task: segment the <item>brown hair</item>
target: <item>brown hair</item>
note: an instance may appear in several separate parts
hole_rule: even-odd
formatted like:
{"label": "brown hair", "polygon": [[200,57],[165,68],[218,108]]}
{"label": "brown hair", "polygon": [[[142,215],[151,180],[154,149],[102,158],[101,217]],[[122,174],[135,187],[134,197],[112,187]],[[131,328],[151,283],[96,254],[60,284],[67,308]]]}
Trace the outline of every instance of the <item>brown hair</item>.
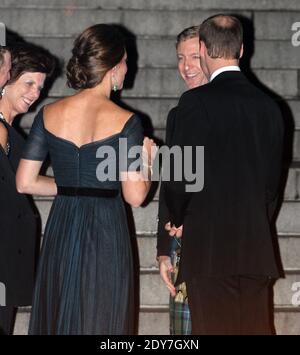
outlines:
{"label": "brown hair", "polygon": [[200,26],[199,37],[200,35],[200,40],[204,42],[207,49],[208,55],[212,58],[239,59],[240,55],[240,50],[242,45],[243,39],[243,30],[241,22],[237,18],[233,16],[226,15],[220,14],[211,17],[205,20]]}
{"label": "brown hair", "polygon": [[198,37],[199,39],[199,32],[200,26],[192,26],[187,28],[186,28],[181,32],[177,35],[176,44],[176,48],[178,47],[179,43],[180,43],[189,39],[196,38]]}
{"label": "brown hair", "polygon": [[74,89],[80,89],[93,88],[102,81],[106,73],[121,61],[125,53],[125,42],[123,36],[114,25],[102,24],[98,24],[88,28],[75,40],[72,52],[72,56],[67,65],[67,79],[68,86]]}
{"label": "brown hair", "polygon": [[47,77],[51,76],[54,70],[55,65],[55,61],[53,56],[49,52],[45,50],[40,47],[25,42],[23,43],[17,43],[10,47],[11,56],[12,58],[10,79],[7,84],[11,84],[17,80],[20,76],[26,72],[38,72],[46,74]]}

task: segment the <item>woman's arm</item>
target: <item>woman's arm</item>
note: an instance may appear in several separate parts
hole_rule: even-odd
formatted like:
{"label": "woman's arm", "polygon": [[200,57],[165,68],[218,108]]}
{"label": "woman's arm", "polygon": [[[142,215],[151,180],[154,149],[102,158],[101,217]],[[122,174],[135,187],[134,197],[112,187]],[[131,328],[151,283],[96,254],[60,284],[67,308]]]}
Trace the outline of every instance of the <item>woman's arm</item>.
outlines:
{"label": "woman's arm", "polygon": [[152,166],[155,155],[151,154],[151,148],[156,146],[154,142],[145,136],[143,150],[145,154],[143,156],[143,167],[142,171],[138,172],[131,172],[129,171],[121,173],[122,185],[122,190],[125,201],[133,207],[138,207],[142,204],[146,197],[150,189],[151,185],[151,180]]}
{"label": "woman's arm", "polygon": [[47,196],[52,196],[57,194],[57,186],[55,182],[54,178],[39,175],[40,170],[43,162],[42,161],[38,161],[23,159],[21,159],[17,170],[16,177],[16,181],[17,191],[20,193]]}
{"label": "woman's arm", "polygon": [[144,181],[144,177],[142,172],[122,172],[122,190],[125,201],[133,207],[137,208],[142,204],[146,197],[150,189],[151,185],[151,181]]}

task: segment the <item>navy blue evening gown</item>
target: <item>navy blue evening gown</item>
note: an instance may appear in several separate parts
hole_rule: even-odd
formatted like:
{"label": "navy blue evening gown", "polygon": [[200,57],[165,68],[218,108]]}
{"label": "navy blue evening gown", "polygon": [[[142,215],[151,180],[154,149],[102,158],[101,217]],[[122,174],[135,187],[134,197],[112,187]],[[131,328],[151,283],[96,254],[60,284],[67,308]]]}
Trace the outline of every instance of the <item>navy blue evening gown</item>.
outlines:
{"label": "navy blue evening gown", "polygon": [[[111,146],[116,153],[116,171],[118,175],[118,162],[119,138],[127,138],[128,149],[133,146],[143,144],[143,133],[139,118],[135,114],[127,121],[122,131],[107,138],[77,147],[74,143],[54,135],[43,126],[43,108],[36,117],[23,155],[24,159],[43,161],[49,152],[56,183],[62,193],[55,197],[45,229],[33,301],[29,330],[29,334],[133,334],[133,274],[131,246],[124,203],[122,198],[120,181],[97,181],[96,170],[101,159],[96,157],[98,147]],[[103,190],[115,191],[113,196],[104,196]]]}

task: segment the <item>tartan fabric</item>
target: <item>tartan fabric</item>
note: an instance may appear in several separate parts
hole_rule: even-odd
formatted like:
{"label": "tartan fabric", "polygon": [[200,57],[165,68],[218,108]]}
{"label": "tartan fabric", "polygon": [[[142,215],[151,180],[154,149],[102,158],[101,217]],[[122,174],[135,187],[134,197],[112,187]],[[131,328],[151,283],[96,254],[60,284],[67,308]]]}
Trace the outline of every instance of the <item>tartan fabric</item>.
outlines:
{"label": "tartan fabric", "polygon": [[173,335],[191,335],[191,321],[189,307],[187,303],[182,303],[176,302],[175,303],[174,298],[170,297],[169,309],[170,319],[170,334]]}
{"label": "tartan fabric", "polygon": [[[182,283],[176,287],[176,294],[175,298],[170,296],[169,306],[170,324],[170,335],[191,335],[191,320],[185,283]],[[180,257],[180,252],[181,242],[180,238],[172,237],[171,259],[174,270],[174,272],[172,275],[172,281],[175,282],[178,274],[178,269]]]}

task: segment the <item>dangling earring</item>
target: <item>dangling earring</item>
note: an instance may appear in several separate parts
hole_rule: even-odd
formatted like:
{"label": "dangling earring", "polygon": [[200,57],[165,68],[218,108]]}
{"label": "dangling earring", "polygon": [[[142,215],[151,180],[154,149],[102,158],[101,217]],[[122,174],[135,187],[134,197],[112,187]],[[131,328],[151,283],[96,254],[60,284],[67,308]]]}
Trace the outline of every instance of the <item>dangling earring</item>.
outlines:
{"label": "dangling earring", "polygon": [[112,89],[115,93],[118,89],[117,81],[114,74],[114,73],[112,73]]}
{"label": "dangling earring", "polygon": [[6,93],[4,92],[6,91],[4,87],[1,91],[1,95],[0,93],[1,97]]}

